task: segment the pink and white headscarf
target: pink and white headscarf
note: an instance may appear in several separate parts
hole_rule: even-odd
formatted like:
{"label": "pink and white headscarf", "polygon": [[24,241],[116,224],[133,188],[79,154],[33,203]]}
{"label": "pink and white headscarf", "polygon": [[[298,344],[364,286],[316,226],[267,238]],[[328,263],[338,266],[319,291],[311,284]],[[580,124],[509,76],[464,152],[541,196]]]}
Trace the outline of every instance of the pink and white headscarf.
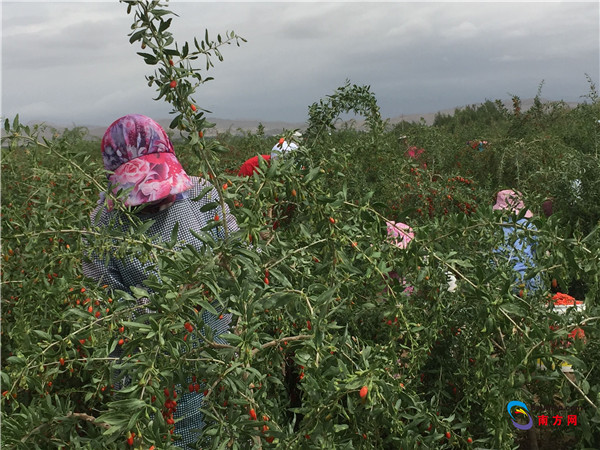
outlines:
{"label": "pink and white headscarf", "polygon": [[159,124],[150,118],[142,115],[127,115],[117,120],[109,126],[102,139],[101,148],[105,169],[113,172],[109,177],[109,188],[115,193],[121,189],[133,188],[125,200],[125,206],[135,206],[161,200],[169,196],[181,193],[191,188],[193,183],[177,159],[171,142],[167,134]]}
{"label": "pink and white headscarf", "polygon": [[[497,193],[497,199],[495,204],[493,207],[494,210],[508,210],[518,215],[525,206],[522,200],[522,195],[520,192],[511,190],[502,190]],[[529,210],[527,210],[524,217],[529,218],[533,217],[533,213]]]}
{"label": "pink and white headscarf", "polygon": [[395,245],[400,248],[405,249],[408,245],[414,238],[415,235],[413,229],[408,225],[404,223],[399,222],[395,223],[393,222],[387,221],[387,230],[388,240]]}
{"label": "pink and white headscarf", "polygon": [[[415,235],[413,229],[405,223],[386,221],[388,241],[400,248],[404,250],[414,238]],[[412,295],[414,288],[411,286],[407,286],[404,278],[400,277],[397,272],[393,271],[389,273],[390,278],[399,280],[401,284],[405,286],[403,292],[408,295]],[[384,290],[384,294],[388,292],[387,286]]]}

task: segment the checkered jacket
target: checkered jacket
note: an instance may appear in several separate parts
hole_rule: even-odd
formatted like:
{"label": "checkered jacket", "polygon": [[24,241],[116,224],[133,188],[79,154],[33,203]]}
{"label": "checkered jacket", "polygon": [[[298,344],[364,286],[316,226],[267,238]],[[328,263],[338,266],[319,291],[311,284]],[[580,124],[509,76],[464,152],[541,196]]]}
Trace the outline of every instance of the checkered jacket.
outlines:
{"label": "checkered jacket", "polygon": [[[142,221],[153,220],[154,222],[145,233],[149,236],[157,236],[159,240],[170,241],[175,224],[178,223],[178,240],[192,245],[199,250],[204,244],[191,233],[203,234],[202,229],[218,214],[222,217],[226,217],[229,232],[239,230],[235,218],[226,206],[224,215],[220,207],[206,211],[200,211],[204,205],[218,200],[218,194],[214,187],[200,199],[194,201],[210,183],[196,177],[191,177],[194,185],[191,189],[180,195],[170,207],[150,214],[138,215]],[[101,285],[107,285],[114,290],[120,290],[131,293],[130,286],[141,287],[151,273],[158,274],[150,268],[151,263],[142,263],[132,254],[120,259],[111,255],[107,262],[93,253],[88,260],[84,260],[83,267],[84,275],[96,281]],[[175,444],[188,450],[198,439],[200,430],[204,425],[202,415],[199,411],[203,397],[202,392],[181,392],[174,416],[176,423],[175,432],[183,437]],[[109,211],[102,203],[91,214],[93,227],[104,228],[120,222],[114,220],[116,214],[122,214],[115,210]],[[228,330],[231,319],[231,314],[225,314],[221,320],[204,310],[202,317],[205,324],[212,328],[216,337]],[[123,376],[117,371],[113,371],[115,389],[119,390],[129,383],[129,377]],[[223,227],[219,226],[209,231],[213,238],[221,240],[225,238]],[[140,308],[136,315],[143,314],[149,310]],[[127,225],[121,224],[121,231],[127,231]],[[121,357],[118,349],[112,356]],[[143,298],[138,304],[145,303]],[[225,342],[217,337],[216,341]]]}

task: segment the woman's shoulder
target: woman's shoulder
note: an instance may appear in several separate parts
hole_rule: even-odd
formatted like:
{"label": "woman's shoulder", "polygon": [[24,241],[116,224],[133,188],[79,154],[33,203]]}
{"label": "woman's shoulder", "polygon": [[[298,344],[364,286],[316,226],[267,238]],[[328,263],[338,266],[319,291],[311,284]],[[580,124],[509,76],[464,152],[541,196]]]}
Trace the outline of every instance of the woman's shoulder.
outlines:
{"label": "woman's shoulder", "polygon": [[194,176],[189,176],[193,184],[192,188],[187,191],[188,197],[192,199],[198,196],[208,187],[215,188],[212,184],[203,178]]}

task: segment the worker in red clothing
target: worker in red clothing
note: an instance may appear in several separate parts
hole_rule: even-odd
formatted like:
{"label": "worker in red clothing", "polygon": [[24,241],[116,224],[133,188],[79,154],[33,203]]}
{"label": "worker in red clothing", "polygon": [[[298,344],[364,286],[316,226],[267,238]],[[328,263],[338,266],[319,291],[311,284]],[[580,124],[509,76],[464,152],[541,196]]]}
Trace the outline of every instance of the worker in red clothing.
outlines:
{"label": "worker in red clothing", "polygon": [[[276,158],[298,148],[298,147],[294,142],[289,143],[282,137],[277,144],[273,148],[270,155],[257,155],[245,161],[240,168],[238,172],[238,176],[245,176],[249,177],[253,175],[259,167],[259,158],[262,157],[269,165],[271,158]],[[298,132],[293,135],[297,137],[301,136]]]}
{"label": "worker in red clothing", "polygon": [[[279,157],[291,151],[298,149],[298,145],[294,143],[289,143],[282,137],[277,144],[273,148],[270,155],[258,155],[248,159],[241,165],[238,172],[238,176],[250,177],[258,170],[261,157],[269,165],[271,160]],[[290,205],[285,206],[285,213],[275,214],[278,215],[282,215],[282,216],[287,224],[295,209],[295,205]],[[267,212],[267,216],[269,220],[273,219],[273,208],[269,208]],[[279,226],[279,221],[275,220],[273,223],[273,230],[277,229]],[[277,211],[281,211],[281,205],[278,205]],[[299,132],[293,136],[300,137]],[[275,200],[277,203],[278,199],[276,196]]]}
{"label": "worker in red clothing", "polygon": [[270,163],[271,155],[258,155],[251,158],[245,161],[241,166],[238,172],[238,176],[244,176],[248,177],[252,176],[254,172],[256,172],[259,167],[259,157],[262,157],[268,164]]}

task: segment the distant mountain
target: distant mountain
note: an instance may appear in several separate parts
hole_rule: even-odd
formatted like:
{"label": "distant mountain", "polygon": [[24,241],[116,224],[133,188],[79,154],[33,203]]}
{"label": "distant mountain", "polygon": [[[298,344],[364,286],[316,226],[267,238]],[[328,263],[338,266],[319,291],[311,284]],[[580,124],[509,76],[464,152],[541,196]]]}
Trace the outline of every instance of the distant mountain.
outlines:
{"label": "distant mountain", "polygon": [[[205,130],[206,136],[216,136],[220,133],[224,133],[239,134],[249,132],[256,132],[260,123],[264,125],[264,131],[265,135],[274,135],[282,133],[285,130],[306,129],[306,123],[293,123],[276,121],[272,122],[256,120],[236,120],[215,118],[207,117],[208,122],[214,123],[215,127]],[[106,130],[107,126],[87,126],[90,138],[101,138]],[[176,136],[178,135],[177,130],[171,130],[169,127],[172,119],[160,119],[156,121],[168,132]],[[64,129],[66,127],[55,126],[49,125],[50,128],[54,128],[58,130]]]}
{"label": "distant mountain", "polygon": [[[270,136],[279,134],[286,130],[292,130],[296,129],[305,130],[308,124],[302,122],[293,123],[280,121],[238,120],[215,118],[210,117],[206,119],[210,122],[215,123],[215,127],[205,131],[206,136],[216,136],[221,133],[241,134],[249,132],[256,133],[259,123],[263,125],[265,134]],[[437,114],[454,115],[455,111],[468,107],[479,107],[482,103],[474,104],[466,105],[431,113],[421,114],[400,115],[389,119],[389,123],[393,125],[403,122],[420,122],[422,118],[426,125],[432,125]],[[93,139],[101,138],[106,130],[106,126],[87,126],[89,133],[89,137]],[[164,129],[177,136],[177,131],[169,129],[170,119],[159,119],[158,121]],[[534,98],[521,100],[522,111],[526,111],[534,104]],[[363,129],[365,124],[363,120],[347,121],[358,129]],[[54,129],[61,132],[66,126],[47,124],[49,129]],[[512,107],[512,100],[506,100],[502,103],[510,110]],[[569,107],[573,108],[577,106],[578,102],[565,102]],[[45,133],[45,137],[51,137],[52,133],[50,130]],[[542,99],[543,103],[551,102],[550,100]],[[65,128],[74,128],[72,126]]]}

